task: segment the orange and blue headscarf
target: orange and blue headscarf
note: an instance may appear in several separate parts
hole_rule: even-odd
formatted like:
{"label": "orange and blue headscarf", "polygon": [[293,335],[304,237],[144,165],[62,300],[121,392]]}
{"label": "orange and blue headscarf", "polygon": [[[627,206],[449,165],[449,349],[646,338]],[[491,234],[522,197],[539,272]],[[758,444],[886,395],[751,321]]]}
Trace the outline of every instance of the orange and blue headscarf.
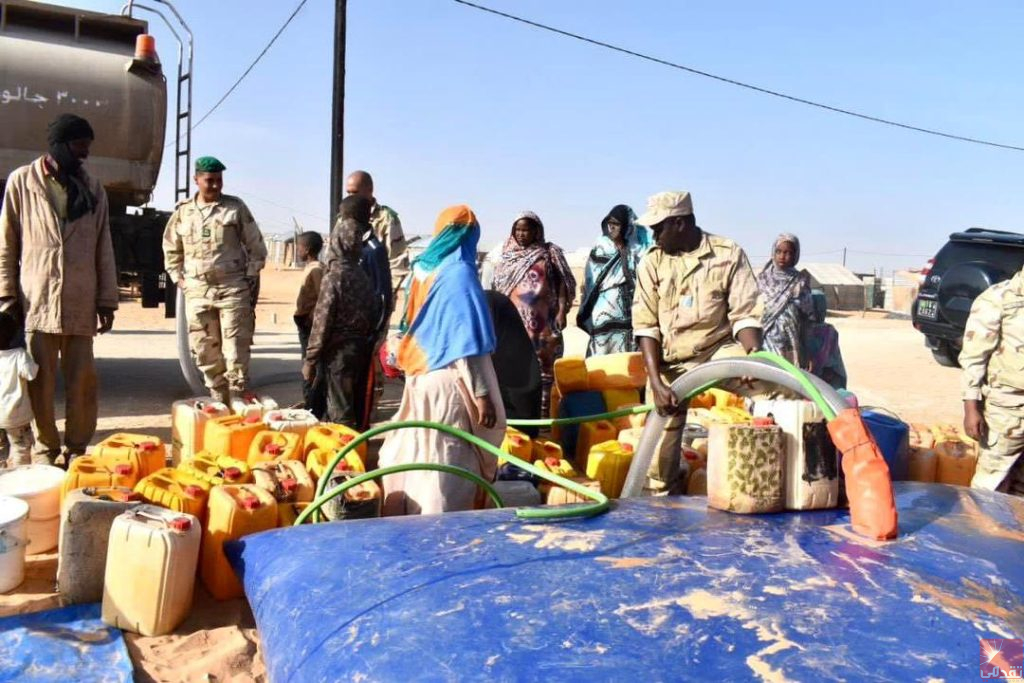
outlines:
{"label": "orange and blue headscarf", "polygon": [[478,278],[476,267],[477,246],[480,238],[480,229],[474,214],[468,206],[458,205],[444,210],[437,219],[434,235],[428,247],[412,264],[412,274],[407,290],[407,303],[400,329],[402,336],[397,355],[398,364],[407,375],[419,375],[443,368],[462,358],[493,353],[496,339],[488,305]]}

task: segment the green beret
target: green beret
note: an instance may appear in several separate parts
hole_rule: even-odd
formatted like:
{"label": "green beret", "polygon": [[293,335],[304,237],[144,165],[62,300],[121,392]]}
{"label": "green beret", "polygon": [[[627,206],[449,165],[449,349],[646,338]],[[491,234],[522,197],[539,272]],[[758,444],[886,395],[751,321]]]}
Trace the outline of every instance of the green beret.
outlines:
{"label": "green beret", "polygon": [[205,156],[197,159],[195,163],[195,173],[215,173],[224,171],[227,168],[217,158],[210,156]]}

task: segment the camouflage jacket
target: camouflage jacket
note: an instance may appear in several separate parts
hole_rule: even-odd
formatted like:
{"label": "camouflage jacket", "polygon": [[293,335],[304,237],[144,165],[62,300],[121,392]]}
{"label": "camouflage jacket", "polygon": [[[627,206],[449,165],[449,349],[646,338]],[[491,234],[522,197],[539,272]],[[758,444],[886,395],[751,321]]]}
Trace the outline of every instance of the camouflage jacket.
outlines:
{"label": "camouflage jacket", "polygon": [[705,232],[700,244],[694,252],[671,255],[656,246],[645,255],[638,268],[632,315],[634,334],[638,337],[650,337],[661,341],[663,365],[672,365],[711,355],[722,345],[732,342],[738,332],[745,328],[761,328],[762,305],[756,280],[746,254],[732,240]]}
{"label": "camouflage jacket", "polygon": [[247,277],[256,277],[264,266],[267,252],[262,235],[250,211],[240,198],[223,194],[219,201],[209,206],[200,207],[195,197],[180,201],[166,226],[163,239],[165,267],[174,282],[183,277],[186,281],[199,282],[211,285],[239,284]]}
{"label": "camouflage jacket", "polygon": [[378,238],[388,252],[393,288],[397,286],[409,271],[409,256],[407,250],[407,243],[400,220],[397,213],[387,206],[375,202],[370,221],[371,227]]}
{"label": "camouflage jacket", "polygon": [[963,400],[983,400],[1005,407],[1024,407],[1024,270],[1010,279],[992,286],[975,299],[967,323],[959,361],[963,371]]}

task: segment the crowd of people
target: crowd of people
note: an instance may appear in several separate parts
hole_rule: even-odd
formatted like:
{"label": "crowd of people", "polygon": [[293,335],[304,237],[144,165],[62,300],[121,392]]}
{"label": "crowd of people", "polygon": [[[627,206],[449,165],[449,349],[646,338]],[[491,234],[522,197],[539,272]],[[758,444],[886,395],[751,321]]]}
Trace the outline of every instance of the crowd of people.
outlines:
{"label": "crowd of people", "polygon": [[[314,262],[320,237],[310,232],[298,237],[299,253],[308,264],[295,311],[303,348],[308,407],[320,417],[362,429],[369,425],[378,351],[390,345],[394,364],[405,376],[404,394],[396,419],[440,422],[474,433],[497,445],[502,439],[506,417],[530,419],[549,415],[555,361],[565,353],[562,335],[579,292],[576,325],[589,335],[588,356],[642,350],[650,377],[650,396],[660,411],[674,415],[658,450],[679,453],[679,428],[686,417],[669,389],[673,380],[705,360],[767,348],[806,368],[811,366],[806,341],[825,322],[813,305],[808,275],[798,270],[799,240],[790,234],[777,238],[771,260],[756,276],[743,250],[731,240],[704,232],[697,226],[688,192],[655,194],[641,220],[627,204],[615,205],[601,221],[601,235],[589,255],[580,288],[561,248],[547,240],[542,218],[528,210],[517,215],[483,279],[478,271],[479,226],[470,207],[454,206],[441,213],[428,248],[413,261],[405,283],[384,277],[372,286],[369,277],[379,269],[366,249],[346,260],[338,256],[358,236],[383,238],[368,220],[367,208],[355,213],[345,208],[360,197],[352,193],[343,203],[332,236],[326,276]],[[426,428],[394,432],[381,448],[380,463],[435,462],[458,465],[487,477],[495,475],[492,460],[457,438]],[[470,508],[479,503],[475,487],[463,481],[432,473],[417,472],[389,478],[385,509],[394,514]],[[398,294],[380,286],[388,282],[399,285],[404,297],[398,334],[389,341],[385,324],[369,328],[369,321],[390,313],[387,299]],[[672,491],[679,477],[678,463],[663,472],[652,472],[653,491]],[[373,181],[366,171],[356,171],[347,182],[349,188]],[[829,380],[845,387],[845,373],[831,373]],[[836,344],[829,367],[842,367]],[[331,329],[329,342],[310,330]],[[328,401],[319,400],[317,386],[327,387]],[[396,262],[393,254],[377,263]]]}
{"label": "crowd of people", "polygon": [[[683,409],[669,388],[675,378],[710,359],[770,350],[841,388],[847,383],[835,329],[825,323],[823,302],[812,295],[810,277],[799,269],[800,240],[786,233],[774,240],[770,261],[756,271],[738,244],[699,227],[688,192],[664,192],[651,196],[639,219],[627,204],[615,205],[603,218],[579,288],[562,248],[548,241],[542,218],[528,210],[516,216],[488,271],[478,272],[479,224],[470,206],[451,206],[440,213],[428,248],[412,262],[398,213],[377,201],[371,174],[358,170],[346,179],[347,195],[326,245],[321,235],[302,233],[295,247],[306,268],[294,315],[302,351],[303,402],[320,418],[362,429],[368,427],[383,371],[394,363],[406,379],[398,419],[431,421],[459,427],[498,446],[508,417],[533,418],[548,414],[555,361],[564,353],[563,333],[579,294],[576,325],[589,335],[588,356],[640,350],[648,372],[647,399],[672,420],[661,438],[648,486],[656,493],[675,490]],[[66,113],[50,124],[48,152],[12,173],[6,183],[0,220],[0,422],[9,464],[66,462],[84,452],[96,430],[97,398],[93,337],[112,329],[119,296],[104,188],[83,168],[94,136],[88,121]],[[247,394],[259,275],[268,254],[254,216],[241,199],[223,193],[224,163],[204,156],[195,162],[196,195],[179,202],[165,229],[163,244],[169,282],[183,289],[191,350],[212,398],[227,402]],[[979,298],[964,343],[968,383],[964,393],[967,431],[982,440],[979,486],[1005,489],[1023,443],[1018,437],[1024,393],[1020,337],[1020,276]],[[492,478],[496,464],[468,443],[434,430],[414,429],[393,432],[380,451],[381,464],[424,461],[454,464]],[[472,485],[433,473],[417,471],[386,480],[386,510],[393,514],[464,509],[480,503]],[[63,375],[67,407],[63,444],[56,426],[54,400],[58,373]],[[396,337],[388,338],[389,323],[396,308],[402,319]]]}

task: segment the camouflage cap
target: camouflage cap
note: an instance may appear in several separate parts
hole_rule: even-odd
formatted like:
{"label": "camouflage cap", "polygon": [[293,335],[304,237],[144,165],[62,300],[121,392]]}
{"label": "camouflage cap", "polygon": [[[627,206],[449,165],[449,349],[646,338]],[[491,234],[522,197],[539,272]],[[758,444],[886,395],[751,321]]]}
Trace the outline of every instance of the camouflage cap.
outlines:
{"label": "camouflage cap", "polygon": [[693,214],[692,200],[688,191],[669,191],[652,195],[648,200],[646,212],[635,221],[641,225],[652,227],[673,216],[687,216]]}
{"label": "camouflage cap", "polygon": [[197,159],[195,163],[195,173],[215,173],[224,171],[226,168],[223,163],[216,158],[211,156],[204,156]]}

